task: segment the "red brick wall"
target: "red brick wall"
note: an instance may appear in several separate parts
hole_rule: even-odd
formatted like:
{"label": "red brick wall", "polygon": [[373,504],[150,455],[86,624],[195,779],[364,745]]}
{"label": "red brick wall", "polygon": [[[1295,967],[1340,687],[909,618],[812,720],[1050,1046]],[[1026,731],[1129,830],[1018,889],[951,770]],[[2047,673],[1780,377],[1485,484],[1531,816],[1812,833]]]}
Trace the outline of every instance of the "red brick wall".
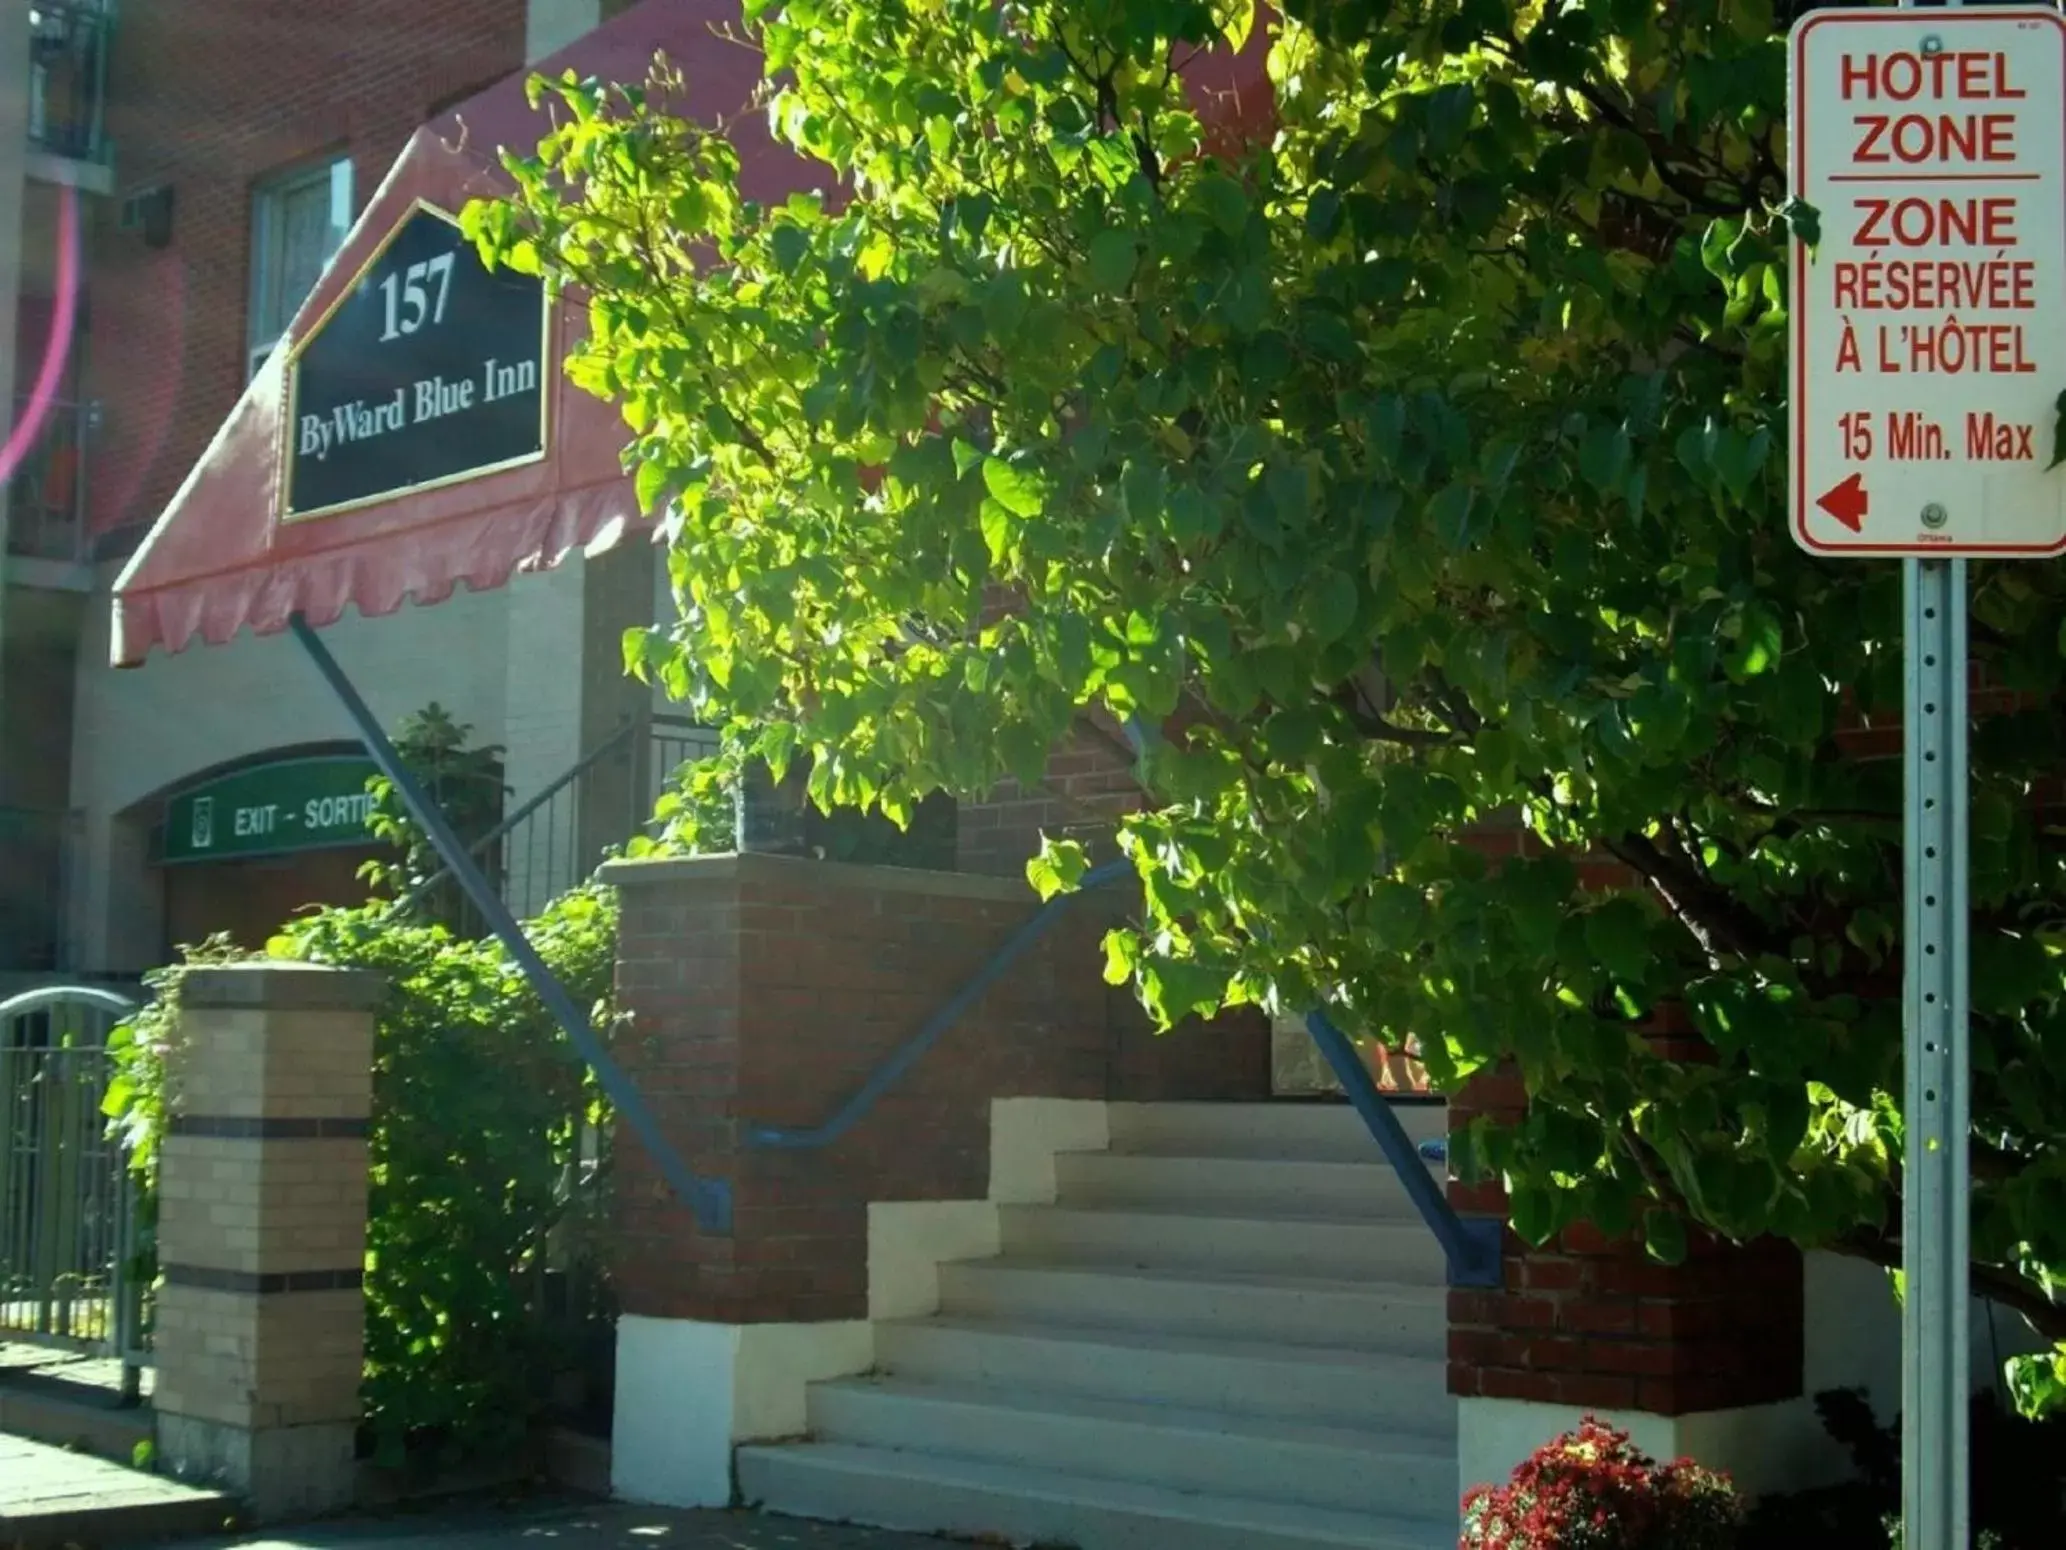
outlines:
{"label": "red brick wall", "polygon": [[990,1099],[1002,1096],[1260,1098],[1268,1095],[1268,1036],[1259,1018],[1151,1035],[1139,1013],[1100,979],[1102,912],[1082,908],[1033,950],[849,1133],[824,1151],[747,1150],[739,1142],[746,1121],[816,1126],[973,973],[1034,907],[1030,897],[982,879],[751,856],[611,869],[623,902],[617,985],[632,1021],[616,1046],[630,1073],[696,1171],[733,1182],[736,1223],[729,1239],[700,1234],[628,1133],[616,1144],[620,1301],[629,1313],[735,1322],[844,1319],[866,1316],[866,1205],[873,1200],[980,1199],[988,1190]]}
{"label": "red brick wall", "polygon": [[[1798,1249],[1774,1239],[1739,1248],[1696,1232],[1685,1263],[1670,1268],[1650,1261],[1639,1242],[1609,1240],[1591,1226],[1579,1225],[1538,1248],[1505,1231],[1505,1285],[1498,1289],[1452,1289],[1449,1294],[1448,1381],[1452,1394],[1672,1415],[1778,1401],[1801,1393],[1803,1349],[1803,1270]],[[1518,1071],[1508,1068],[1477,1077],[1449,1100],[1449,1128],[1459,1130],[1481,1115],[1511,1124],[1524,1114],[1528,1098]],[[1712,1055],[1675,1006],[1661,1010],[1652,1031],[1661,1053],[1692,1062]],[[1489,826],[1468,836],[1473,846],[1494,858],[1540,854],[1545,847],[1516,821]],[[1461,1215],[1506,1218],[1507,1195],[1497,1180],[1473,1186],[1452,1179],[1447,1187],[1451,1204]],[[1592,890],[1640,886],[1642,878],[1615,860],[1595,856],[1577,863],[1582,883]]]}
{"label": "red brick wall", "polygon": [[253,182],[312,157],[348,149],[354,160],[354,201],[362,208],[415,128],[437,110],[522,66],[525,6],[514,0],[180,0],[122,7],[112,55],[108,125],[123,191],[169,182],[174,188],[173,242],[163,250],[147,249],[140,233],[115,230],[113,202],[103,202],[90,250],[87,392],[104,404],[88,495],[97,532],[154,520],[244,388],[250,199]]}
{"label": "red brick wall", "polygon": [[[1504,1288],[1449,1291],[1449,1388],[1455,1394],[1674,1415],[1776,1401],[1800,1394],[1803,1368],[1803,1271],[1798,1250],[1770,1239],[1740,1248],[1695,1233],[1686,1262],[1672,1267],[1655,1264],[1636,1243],[1611,1241],[1583,1224],[1537,1248],[1507,1230]],[[1482,1114],[1511,1122],[1524,1111],[1527,1097],[1517,1072],[1505,1070],[1474,1079],[1450,1101],[1450,1125],[1457,1130]],[[1496,1181],[1470,1187],[1452,1179],[1448,1199],[1461,1214],[1505,1217],[1506,1193]]]}
{"label": "red brick wall", "polygon": [[1043,781],[1030,788],[1009,780],[978,802],[961,804],[958,815],[958,869],[965,872],[1022,878],[1025,862],[1039,851],[1041,835],[1076,838],[1093,844],[1110,836],[1120,816],[1137,808],[1142,796],[1132,773],[1132,758],[1119,732],[1085,729],[1051,756]]}

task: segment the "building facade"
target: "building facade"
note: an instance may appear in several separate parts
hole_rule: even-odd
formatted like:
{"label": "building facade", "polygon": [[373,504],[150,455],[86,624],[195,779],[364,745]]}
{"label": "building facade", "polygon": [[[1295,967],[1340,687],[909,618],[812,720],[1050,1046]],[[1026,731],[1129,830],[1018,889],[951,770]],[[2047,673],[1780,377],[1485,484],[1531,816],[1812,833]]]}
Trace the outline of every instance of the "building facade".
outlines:
{"label": "building facade", "polygon": [[[286,0],[189,0],[177,6],[97,0],[0,0],[0,357],[5,581],[0,612],[0,977],[132,977],[213,930],[259,941],[287,908],[363,897],[355,868],[370,853],[357,826],[241,835],[235,808],[209,827],[217,787],[244,792],[249,807],[298,810],[311,781],[350,779],[357,745],[291,645],[254,636],[119,672],[108,665],[109,590],[120,566],[185,480],[411,134],[427,121],[628,8],[628,0],[360,0],[316,8]],[[390,725],[434,703],[502,754],[506,812],[558,790],[497,858],[515,901],[531,904],[590,865],[649,794],[658,753],[692,745],[685,729],[652,738],[656,702],[621,675],[621,630],[652,619],[664,592],[650,551],[629,546],[498,590],[331,631],[333,646]],[[609,744],[578,781],[555,787],[575,764]]]}

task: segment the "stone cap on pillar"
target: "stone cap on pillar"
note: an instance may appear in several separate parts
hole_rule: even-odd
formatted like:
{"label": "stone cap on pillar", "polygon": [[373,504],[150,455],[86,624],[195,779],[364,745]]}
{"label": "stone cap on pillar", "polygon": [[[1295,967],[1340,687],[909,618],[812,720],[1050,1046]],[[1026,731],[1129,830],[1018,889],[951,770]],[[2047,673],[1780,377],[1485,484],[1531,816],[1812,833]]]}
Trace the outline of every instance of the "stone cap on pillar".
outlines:
{"label": "stone cap on pillar", "polygon": [[848,887],[1025,904],[1039,903],[1036,893],[1024,878],[885,865],[855,864],[756,852],[725,852],[688,856],[621,859],[605,863],[598,874],[602,882],[619,887],[649,887],[785,880],[827,888]]}
{"label": "stone cap on pillar", "polygon": [[378,1006],[386,989],[383,977],[371,971],[275,960],[190,968],[180,979],[179,1000],[181,1007],[284,1010],[372,1010]]}

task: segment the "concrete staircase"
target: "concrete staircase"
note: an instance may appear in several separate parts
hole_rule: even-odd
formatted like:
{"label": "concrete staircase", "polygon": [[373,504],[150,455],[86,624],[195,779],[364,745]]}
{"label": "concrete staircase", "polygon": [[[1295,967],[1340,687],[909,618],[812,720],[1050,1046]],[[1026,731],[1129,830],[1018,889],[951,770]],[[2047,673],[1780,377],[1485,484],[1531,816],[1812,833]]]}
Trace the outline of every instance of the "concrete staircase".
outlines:
{"label": "concrete staircase", "polygon": [[[1445,1262],[1353,1111],[1337,1103],[1115,1105],[1109,1151],[1059,1155],[1054,1205],[1002,1207],[999,1257],[941,1265],[938,1315],[876,1326],[877,1373],[811,1386],[809,1442],[739,1449],[738,1482],[745,1500],[798,1515],[1096,1550],[1447,1550],[1456,1543],[1456,1407],[1445,1391]],[[1397,1109],[1416,1141],[1444,1132],[1439,1104]]]}

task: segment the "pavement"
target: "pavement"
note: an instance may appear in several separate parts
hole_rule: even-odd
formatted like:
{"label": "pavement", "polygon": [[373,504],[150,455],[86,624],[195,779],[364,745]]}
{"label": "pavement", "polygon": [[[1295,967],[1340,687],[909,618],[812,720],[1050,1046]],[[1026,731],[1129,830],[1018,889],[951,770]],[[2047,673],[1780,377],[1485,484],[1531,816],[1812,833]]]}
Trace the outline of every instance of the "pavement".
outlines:
{"label": "pavement", "polygon": [[460,1513],[346,1520],[287,1532],[270,1532],[185,1546],[181,1550],[948,1550],[949,1542],[921,1536],[745,1512],[663,1510],[611,1503],[576,1506],[480,1508]]}
{"label": "pavement", "polygon": [[218,1530],[230,1519],[231,1505],[218,1493],[201,1490],[88,1455],[0,1433],[0,1545],[36,1547],[94,1543],[110,1531],[127,1540],[179,1537]]}
{"label": "pavement", "polygon": [[0,1434],[0,1546],[47,1550],[83,1550],[105,1544],[156,1544],[167,1550],[948,1550],[947,1542],[928,1537],[746,1512],[665,1510],[610,1503],[532,1502],[509,1506],[481,1505],[345,1518],[300,1528],[199,1539],[224,1527],[233,1506],[222,1496],[96,1458]]}
{"label": "pavement", "polygon": [[[222,1534],[231,1505],[221,1496],[126,1467],[128,1437],[87,1435],[87,1421],[136,1424],[148,1411],[111,1409],[119,1388],[120,1366],[0,1342],[0,1422],[47,1392],[66,1396],[55,1411],[46,1402],[33,1418],[48,1437],[76,1445],[59,1447],[0,1432],[0,1550],[80,1550],[108,1543],[157,1544],[176,1550],[951,1550],[951,1542],[929,1537],[745,1512],[652,1510],[561,1495],[498,1504],[485,1498],[350,1516],[302,1529],[198,1540],[192,1536]],[[96,1447],[108,1457],[95,1457],[75,1444]]]}

